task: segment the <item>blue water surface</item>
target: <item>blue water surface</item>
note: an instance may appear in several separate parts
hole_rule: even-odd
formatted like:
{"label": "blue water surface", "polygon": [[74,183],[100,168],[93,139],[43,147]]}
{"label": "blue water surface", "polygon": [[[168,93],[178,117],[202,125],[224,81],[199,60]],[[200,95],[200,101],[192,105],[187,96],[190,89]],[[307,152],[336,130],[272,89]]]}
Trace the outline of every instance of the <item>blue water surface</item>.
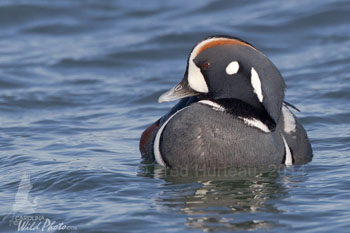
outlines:
{"label": "blue water surface", "polygon": [[[350,2],[346,0],[264,1],[223,0],[131,1],[122,0],[46,1],[2,0],[0,7],[0,232],[126,232],[205,232],[209,231],[334,232],[350,232],[350,23]],[[204,37],[218,34],[237,36],[251,43],[269,57],[280,70],[287,84],[286,99],[301,110],[297,115],[308,132],[314,151],[314,160],[306,166],[297,166],[278,171],[262,172],[231,171],[222,175],[215,174],[195,175],[173,173],[154,165],[141,162],[138,144],[141,133],[148,125],[166,112],[174,103],[157,104],[157,96],[179,82],[185,70],[188,53],[195,44]],[[24,222],[37,224],[31,228],[24,228]]]}

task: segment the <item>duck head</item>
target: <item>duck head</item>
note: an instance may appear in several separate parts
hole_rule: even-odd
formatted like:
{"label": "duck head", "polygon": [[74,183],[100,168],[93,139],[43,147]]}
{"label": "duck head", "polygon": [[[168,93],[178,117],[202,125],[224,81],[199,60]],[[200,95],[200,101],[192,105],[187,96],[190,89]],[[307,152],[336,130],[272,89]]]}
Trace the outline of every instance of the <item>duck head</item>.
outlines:
{"label": "duck head", "polygon": [[240,39],[226,36],[217,36],[207,38],[195,45],[190,54],[187,63],[187,67],[182,81],[173,88],[163,94],[159,98],[159,102],[165,102],[179,99],[190,96],[197,96],[201,100],[237,99],[242,101],[258,109],[264,109],[277,124],[281,111],[284,95],[285,83],[279,71],[276,67],[265,55],[250,44]]}

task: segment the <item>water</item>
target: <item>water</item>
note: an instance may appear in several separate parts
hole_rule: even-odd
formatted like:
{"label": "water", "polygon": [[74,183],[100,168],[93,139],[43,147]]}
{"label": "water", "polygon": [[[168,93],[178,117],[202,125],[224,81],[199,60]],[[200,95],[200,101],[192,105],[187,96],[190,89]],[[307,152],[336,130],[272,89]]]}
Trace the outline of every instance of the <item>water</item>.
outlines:
{"label": "water", "polygon": [[[167,1],[18,1],[2,0],[0,4],[0,147],[0,232],[17,232],[20,219],[30,218],[42,227],[49,221],[56,224],[43,228],[47,232],[194,232],[235,230],[239,231],[306,232],[350,232],[350,103],[350,3],[344,0],[324,1],[315,0],[301,1]],[[158,96],[179,81],[184,72],[188,53],[194,44],[204,37],[217,34],[227,34],[240,37],[250,42],[266,54],[281,71],[288,86],[285,98],[303,111],[297,114],[308,133],[314,150],[314,158],[311,164],[279,171],[247,173],[237,171],[221,176],[190,176],[175,174],[153,165],[141,163],[138,142],[142,130],[168,110],[175,103],[157,104]],[[54,226],[62,222],[68,229],[62,231]],[[30,232],[37,232],[40,228],[33,228]]]}

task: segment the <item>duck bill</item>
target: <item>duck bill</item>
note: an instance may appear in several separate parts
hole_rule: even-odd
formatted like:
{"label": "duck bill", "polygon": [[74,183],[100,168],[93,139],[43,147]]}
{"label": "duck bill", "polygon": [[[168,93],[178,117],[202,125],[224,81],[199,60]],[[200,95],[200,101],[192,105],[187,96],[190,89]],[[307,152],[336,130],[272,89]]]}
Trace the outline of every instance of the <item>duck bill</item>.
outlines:
{"label": "duck bill", "polygon": [[195,92],[192,88],[191,89],[186,78],[182,78],[184,79],[178,84],[174,87],[168,91],[164,93],[159,97],[158,101],[159,103],[172,101],[184,98],[186,97],[198,95],[200,93]]}

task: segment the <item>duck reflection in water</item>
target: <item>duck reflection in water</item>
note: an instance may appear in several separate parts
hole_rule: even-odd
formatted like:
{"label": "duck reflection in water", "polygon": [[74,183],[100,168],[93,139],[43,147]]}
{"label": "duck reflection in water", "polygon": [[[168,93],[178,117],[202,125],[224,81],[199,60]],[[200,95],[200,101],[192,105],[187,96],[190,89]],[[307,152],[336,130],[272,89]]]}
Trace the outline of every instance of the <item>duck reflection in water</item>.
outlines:
{"label": "duck reflection in water", "polygon": [[[274,169],[270,170],[254,168],[231,169],[215,170],[199,170],[190,172],[186,170],[166,169],[158,166],[143,164],[138,175],[162,179],[166,181],[158,198],[155,199],[155,205],[162,211],[167,208],[174,209],[186,215],[187,220],[185,224],[190,228],[201,229],[205,231],[230,230],[243,230],[266,229],[280,225],[275,215],[283,211],[275,207],[273,200],[282,199],[287,196],[290,183],[289,176],[283,173],[292,171],[295,178],[295,172],[299,172],[303,173],[303,167],[288,168],[289,170]],[[271,213],[271,218],[264,214],[260,213]]]}

